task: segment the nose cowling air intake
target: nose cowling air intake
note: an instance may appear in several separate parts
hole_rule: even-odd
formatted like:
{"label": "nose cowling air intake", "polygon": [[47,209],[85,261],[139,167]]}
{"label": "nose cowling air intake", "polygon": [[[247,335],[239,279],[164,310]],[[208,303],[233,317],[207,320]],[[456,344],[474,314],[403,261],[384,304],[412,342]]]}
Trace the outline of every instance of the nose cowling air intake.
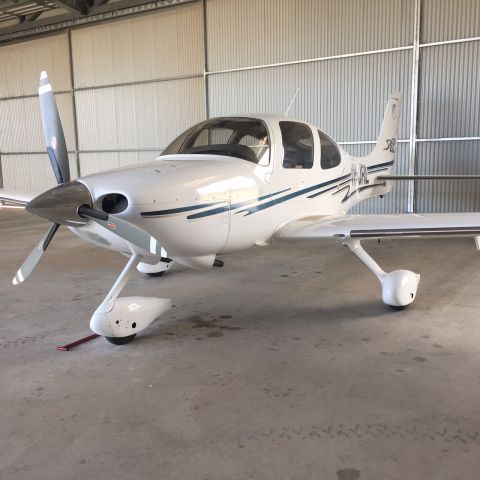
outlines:
{"label": "nose cowling air intake", "polygon": [[78,214],[78,208],[83,205],[92,207],[92,198],[88,189],[85,185],[77,181],[71,181],[57,186],[41,194],[32,200],[26,205],[26,209],[31,213],[49,220],[60,225],[73,226],[73,227],[83,225],[87,223],[88,219]]}

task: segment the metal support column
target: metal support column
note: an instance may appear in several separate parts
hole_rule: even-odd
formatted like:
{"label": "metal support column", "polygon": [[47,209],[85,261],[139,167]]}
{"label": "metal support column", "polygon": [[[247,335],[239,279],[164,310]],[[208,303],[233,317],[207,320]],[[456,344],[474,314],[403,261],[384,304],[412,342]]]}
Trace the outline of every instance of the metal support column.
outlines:
{"label": "metal support column", "polygon": [[202,7],[203,29],[203,37],[204,59],[204,70],[203,74],[204,82],[204,105],[205,119],[209,119],[209,105],[208,82],[208,68],[207,35],[207,0],[202,0]]}
{"label": "metal support column", "polygon": [[3,180],[3,172],[1,158],[1,151],[0,153],[0,188],[2,188],[4,187]]}
{"label": "metal support column", "polygon": [[77,115],[76,108],[75,85],[74,73],[73,58],[72,42],[71,35],[71,29],[68,29],[67,34],[68,38],[69,60],[69,64],[71,80],[72,98],[72,105],[73,121],[75,149],[75,159],[77,172],[77,176],[80,177],[81,175],[80,163],[79,152],[78,129]]}
{"label": "metal support column", "polygon": [[[408,175],[416,175],[416,152],[418,115],[418,95],[419,73],[420,32],[421,24],[421,0],[415,0],[414,11],[413,49],[412,52],[412,68],[411,91],[410,129],[409,167],[408,171]],[[409,181],[408,187],[407,210],[410,213],[415,212],[415,185],[414,181]]]}

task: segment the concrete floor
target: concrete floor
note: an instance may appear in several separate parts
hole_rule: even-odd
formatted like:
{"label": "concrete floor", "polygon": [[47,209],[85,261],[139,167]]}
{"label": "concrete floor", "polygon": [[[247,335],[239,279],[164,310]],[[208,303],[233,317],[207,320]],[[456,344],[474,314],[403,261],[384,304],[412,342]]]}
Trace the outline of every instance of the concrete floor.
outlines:
{"label": "concrete floor", "polygon": [[23,286],[11,287],[11,277],[48,226],[24,212],[2,211],[0,215],[2,253],[0,257],[0,478],[5,479],[314,479],[350,480],[361,479],[472,479],[480,476],[480,259],[472,240],[394,241],[367,246],[385,269],[411,268],[423,275],[416,303],[404,312],[395,312],[382,305],[378,281],[347,249],[332,244],[295,250],[257,247],[247,254],[227,256],[225,268],[199,273],[178,269],[161,278],[148,278],[136,273],[124,293],[171,297],[175,307],[128,346],[113,346],[101,338],[65,353],[54,348],[88,334],[88,320],[126,261],[121,256],[84,244],[64,228],[58,233],[38,269]]}

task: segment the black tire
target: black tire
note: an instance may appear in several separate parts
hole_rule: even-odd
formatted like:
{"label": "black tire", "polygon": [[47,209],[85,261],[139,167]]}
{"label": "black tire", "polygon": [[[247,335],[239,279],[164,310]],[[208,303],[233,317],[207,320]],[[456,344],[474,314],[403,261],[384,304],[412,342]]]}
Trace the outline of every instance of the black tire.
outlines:
{"label": "black tire", "polygon": [[404,310],[410,305],[395,306],[393,305],[388,305],[391,309],[399,311]]}
{"label": "black tire", "polygon": [[160,277],[164,275],[165,271],[158,271],[160,272],[148,273],[146,274],[150,277]]}
{"label": "black tire", "polygon": [[130,342],[135,338],[136,334],[134,334],[124,337],[105,337],[106,340],[111,343],[115,345],[122,345],[126,344]]}

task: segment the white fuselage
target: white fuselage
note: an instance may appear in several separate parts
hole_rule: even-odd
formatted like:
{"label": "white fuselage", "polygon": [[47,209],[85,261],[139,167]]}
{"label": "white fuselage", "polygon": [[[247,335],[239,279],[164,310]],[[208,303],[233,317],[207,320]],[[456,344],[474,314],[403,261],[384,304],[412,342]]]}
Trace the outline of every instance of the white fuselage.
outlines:
{"label": "white fuselage", "polygon": [[[270,137],[270,156],[268,164],[262,165],[230,156],[206,154],[181,154],[160,156],[154,163],[117,169],[79,179],[89,190],[94,200],[112,192],[124,195],[128,200],[128,208],[117,215],[143,228],[156,238],[171,258],[191,267],[210,266],[216,254],[225,253],[247,248],[255,244],[268,244],[277,230],[288,222],[302,218],[344,214],[351,206],[364,198],[362,185],[372,180],[366,169],[362,179],[357,170],[359,164],[340,148],[341,162],[333,168],[322,169],[320,140],[315,126],[305,124],[312,129],[314,160],[312,168],[283,168],[282,163],[284,154],[278,117],[256,116],[266,122]],[[149,255],[89,221],[84,227],[70,229],[76,234],[98,245],[122,252],[133,252]]]}

